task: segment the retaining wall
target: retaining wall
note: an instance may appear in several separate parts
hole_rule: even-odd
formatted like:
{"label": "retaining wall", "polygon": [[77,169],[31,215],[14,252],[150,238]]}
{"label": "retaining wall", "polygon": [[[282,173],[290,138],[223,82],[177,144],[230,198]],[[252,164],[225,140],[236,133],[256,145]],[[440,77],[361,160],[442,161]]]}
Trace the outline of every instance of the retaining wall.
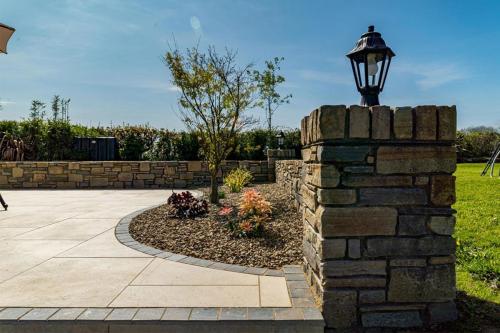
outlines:
{"label": "retaining wall", "polygon": [[[0,162],[0,188],[6,189],[27,188],[66,189],[101,188],[182,188],[209,184],[210,179],[206,163],[199,161],[160,161],[156,162],[144,161],[139,162],[129,161],[108,161],[96,162]],[[238,167],[244,167],[251,171],[256,181],[268,181],[270,169],[267,161],[224,161],[219,173],[220,179],[231,170]]]}

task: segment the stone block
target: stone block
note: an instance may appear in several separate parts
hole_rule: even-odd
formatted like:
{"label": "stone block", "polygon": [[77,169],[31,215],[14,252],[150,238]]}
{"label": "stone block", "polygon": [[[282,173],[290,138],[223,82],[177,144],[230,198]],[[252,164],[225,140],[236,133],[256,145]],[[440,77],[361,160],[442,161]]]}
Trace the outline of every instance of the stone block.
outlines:
{"label": "stone block", "polygon": [[139,165],[139,171],[144,172],[148,172],[150,171],[150,167],[151,163],[149,162],[140,162]]}
{"label": "stone block", "polygon": [[426,236],[419,238],[400,238],[396,237],[392,238],[374,238],[366,240],[366,250],[364,254],[365,256],[374,258],[377,257],[381,257],[392,256],[396,254],[400,256],[439,255],[449,255],[455,253],[455,241],[451,237],[441,236]]}
{"label": "stone block", "polygon": [[317,111],[317,119],[316,117],[317,125],[317,140],[321,140],[340,139],[344,138],[345,134],[346,112],[346,105],[325,105],[320,107]]}
{"label": "stone block", "polygon": [[370,111],[368,107],[366,107],[355,105],[351,105],[349,108],[349,138],[370,138]]}
{"label": "stone block", "polygon": [[320,250],[321,259],[333,259],[344,258],[346,251],[346,239],[324,239],[321,243],[321,252]]}
{"label": "stone block", "polygon": [[456,306],[454,302],[447,302],[445,303],[437,303],[429,304],[428,310],[429,320],[432,323],[440,323],[444,322],[453,321],[458,318],[458,314]]}
{"label": "stone block", "polygon": [[388,106],[370,106],[371,111],[372,131],[372,139],[390,139],[391,111]]}
{"label": "stone block", "polygon": [[438,140],[455,140],[456,138],[457,117],[456,116],[456,106],[438,106],[437,108],[439,129],[438,132]]}
{"label": "stone block", "polygon": [[396,139],[403,140],[408,140],[412,139],[413,135],[413,111],[411,107],[396,107],[394,113],[394,135]]}
{"label": "stone block", "polygon": [[343,168],[344,173],[345,172],[352,173],[373,173],[374,171],[374,167],[372,166],[347,166]]}
{"label": "stone block", "polygon": [[414,236],[423,235],[427,234],[427,229],[426,225],[427,217],[423,215],[399,215],[399,223],[398,234],[405,236]]}
{"label": "stone block", "polygon": [[71,170],[79,170],[80,168],[80,163],[78,162],[69,162],[68,165],[68,169]]}
{"label": "stone block", "polygon": [[23,169],[18,167],[14,167],[13,169],[12,167],[12,177],[19,178],[23,177],[24,171]]}
{"label": "stone block", "polygon": [[428,184],[429,182],[429,177],[427,176],[416,176],[415,179],[414,184],[417,186],[423,186]]}
{"label": "stone block", "polygon": [[200,161],[189,161],[188,164],[188,171],[193,172],[203,171],[202,170],[202,162]]}
{"label": "stone block", "polygon": [[6,176],[0,175],[0,184],[4,185],[7,184],[8,184],[8,177]]}
{"label": "stone block", "polygon": [[75,174],[71,173],[69,174],[68,175],[68,181],[71,182],[82,182],[83,180],[83,175],[81,174]]}
{"label": "stone block", "polygon": [[118,180],[122,182],[129,182],[133,180],[133,174],[131,173],[127,173],[123,172],[118,174]]}
{"label": "stone block", "polygon": [[46,174],[42,173],[37,173],[33,174],[33,182],[41,182],[45,181],[46,177]]}
{"label": "stone block", "polygon": [[368,146],[319,146],[317,152],[317,157],[318,161],[325,162],[364,162],[372,149]]}
{"label": "stone block", "polygon": [[356,302],[357,304],[357,292],[353,290],[335,290],[331,291],[325,291],[324,296],[324,301],[325,305],[323,308],[323,314],[328,327],[337,328],[348,328],[356,325],[357,319]]}
{"label": "stone block", "polygon": [[320,260],[316,252],[313,247],[309,242],[305,241],[303,241],[303,245],[302,247],[304,256],[311,267],[315,272],[318,272],[320,268]]}
{"label": "stone block", "polygon": [[155,175],[153,174],[136,174],[136,179],[143,180],[153,180],[155,179]]}
{"label": "stone block", "polygon": [[319,231],[319,220],[316,216],[315,213],[308,208],[306,207],[304,207],[303,213],[303,217],[305,221],[309,223],[314,229],[314,230]]}
{"label": "stone block", "polygon": [[307,174],[305,178],[306,182],[314,186],[322,188],[334,188],[339,184],[340,180],[340,174],[335,166],[331,165],[311,164],[306,165],[307,170]]}
{"label": "stone block", "polygon": [[316,209],[317,203],[317,197],[315,191],[310,190],[307,186],[303,185],[301,189],[300,193],[303,199],[304,204],[310,209],[313,211],[317,210]]}
{"label": "stone block", "polygon": [[327,288],[367,288],[386,287],[386,278],[380,277],[351,277],[349,278],[326,278],[324,282],[324,287]]}
{"label": "stone block", "polygon": [[384,289],[379,289],[377,290],[360,290],[359,293],[359,302],[365,304],[376,303],[380,303],[385,302],[386,297],[386,293]]}
{"label": "stone block", "polygon": [[348,204],[352,204],[356,202],[356,191],[352,189],[318,189],[317,193],[318,195],[318,202],[321,204],[341,204],[343,205]]}
{"label": "stone block", "polygon": [[396,231],[397,217],[397,210],[393,208],[379,207],[365,207],[337,208],[320,206],[317,211],[316,215],[320,222],[321,233],[323,237],[355,236],[390,235],[394,235]]}
{"label": "stone block", "polygon": [[426,265],[426,260],[424,259],[394,259],[390,260],[390,266],[393,267],[425,267]]}
{"label": "stone block", "polygon": [[98,175],[104,174],[104,170],[105,171],[103,167],[92,167],[91,170],[91,174],[95,175],[96,174],[100,174]]}
{"label": "stone block", "polygon": [[456,220],[454,216],[432,216],[430,219],[429,223],[429,227],[431,231],[437,234],[442,235],[452,235],[453,233],[456,222]]}
{"label": "stone block", "polygon": [[383,146],[378,149],[376,167],[378,173],[385,174],[404,173],[413,174],[439,172],[450,173],[454,172],[456,168],[456,152],[454,147],[448,146]]}
{"label": "stone block", "polygon": [[415,109],[415,138],[418,140],[436,140],[437,128],[437,113],[435,105],[425,105],[423,106],[417,106]]}
{"label": "stone block", "polygon": [[64,168],[62,166],[50,165],[52,166],[48,166],[48,173],[51,175],[56,175],[63,174],[64,172]]}
{"label": "stone block", "polygon": [[372,327],[402,328],[419,327],[423,325],[420,315],[418,311],[407,311],[403,312],[382,312],[366,313],[362,314],[362,325],[367,328]]}
{"label": "stone block", "polygon": [[455,203],[456,199],[455,192],[455,176],[441,175],[436,176],[431,176],[431,201],[434,205],[439,206],[449,206]]}
{"label": "stone block", "polygon": [[372,260],[368,261],[352,260],[336,260],[334,261],[327,261],[322,264],[322,268],[324,276],[331,277],[340,277],[362,275],[386,275],[386,260]]}
{"label": "stone block", "polygon": [[342,184],[349,187],[384,187],[407,186],[412,186],[412,176],[379,176],[357,175],[342,175]]}
{"label": "stone block", "polygon": [[169,166],[164,169],[164,171],[165,175],[170,176],[176,175],[177,171],[177,168],[174,166]]}
{"label": "stone block", "polygon": [[455,264],[456,258],[454,255],[451,255],[447,256],[433,257],[429,258],[429,264],[432,265]]}
{"label": "stone block", "polygon": [[453,266],[447,266],[441,265],[439,266],[429,266],[425,268],[407,267],[409,268],[392,268],[388,292],[388,301],[393,302],[436,302],[452,300],[455,296],[455,271]]}
{"label": "stone block", "polygon": [[301,138],[301,145],[306,145],[308,143],[306,139],[306,125],[307,121],[306,117],[301,119],[301,132],[300,130]]}
{"label": "stone block", "polygon": [[100,177],[90,177],[90,186],[93,187],[104,187],[108,186],[108,178]]}
{"label": "stone block", "polygon": [[348,244],[348,254],[349,258],[357,259],[361,257],[361,243],[359,239],[349,239]]}
{"label": "stone block", "polygon": [[360,196],[359,203],[363,205],[423,205],[427,204],[427,195],[425,189],[415,188],[363,188],[359,190]]}

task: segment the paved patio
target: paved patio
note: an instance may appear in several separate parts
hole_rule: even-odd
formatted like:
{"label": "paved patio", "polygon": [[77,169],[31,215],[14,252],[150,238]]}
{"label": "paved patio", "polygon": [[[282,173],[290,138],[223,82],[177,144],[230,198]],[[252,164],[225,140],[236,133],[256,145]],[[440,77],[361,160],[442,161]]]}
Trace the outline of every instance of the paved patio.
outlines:
{"label": "paved patio", "polygon": [[[1,191],[9,206],[9,211],[0,211],[0,311],[0,319],[17,320],[32,316],[53,320],[64,318],[67,311],[73,320],[99,315],[100,320],[125,319],[131,320],[145,311],[151,316],[168,316],[168,307],[177,313],[176,308],[200,308],[201,312],[217,309],[216,319],[220,319],[221,308],[245,308],[245,319],[249,319],[249,309],[271,308],[272,320],[283,313],[285,319],[305,319],[309,313],[312,319],[319,320],[318,313],[310,310],[297,312],[292,300],[286,276],[268,276],[236,272],[199,266],[165,259],[135,250],[119,242],[115,236],[115,228],[122,218],[136,211],[165,202],[172,191],[166,190],[56,190],[50,191]],[[302,281],[288,281],[296,284]]]}

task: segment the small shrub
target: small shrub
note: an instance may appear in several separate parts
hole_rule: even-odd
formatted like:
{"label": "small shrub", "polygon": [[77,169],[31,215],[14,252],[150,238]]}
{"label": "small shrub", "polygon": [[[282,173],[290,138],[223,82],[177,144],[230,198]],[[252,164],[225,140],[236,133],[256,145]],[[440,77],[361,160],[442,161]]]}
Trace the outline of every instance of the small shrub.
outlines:
{"label": "small shrub", "polygon": [[206,214],[208,211],[208,204],[206,200],[202,200],[195,198],[190,192],[187,191],[179,193],[173,193],[168,199],[167,203],[169,206],[169,214],[176,217],[181,218],[192,218]]}
{"label": "small shrub", "polygon": [[224,184],[229,187],[230,191],[234,193],[240,193],[244,186],[248,185],[253,179],[252,174],[248,170],[241,168],[236,168],[229,172],[229,173],[224,179]]}
{"label": "small shrub", "polygon": [[270,221],[272,210],[271,204],[263,198],[261,194],[253,188],[244,192],[239,208],[238,215],[239,219],[238,232],[239,236],[249,236],[258,235],[263,231],[265,222]]}
{"label": "small shrub", "polygon": [[221,190],[220,191],[219,189],[218,194],[219,199],[224,199],[226,196],[225,192]]}

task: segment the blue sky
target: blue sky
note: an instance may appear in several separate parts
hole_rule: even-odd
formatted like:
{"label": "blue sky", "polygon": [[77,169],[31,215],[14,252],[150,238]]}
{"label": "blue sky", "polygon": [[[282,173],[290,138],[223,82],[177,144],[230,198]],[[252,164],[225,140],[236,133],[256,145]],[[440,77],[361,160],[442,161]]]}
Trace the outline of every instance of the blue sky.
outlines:
{"label": "blue sky", "polygon": [[[0,96],[3,109],[0,113],[1,119],[19,119],[28,115],[31,99],[49,101],[55,93],[71,99],[70,115],[73,121],[88,125],[96,125],[149,123],[154,126],[183,129],[177,114],[177,90],[171,86],[168,70],[160,60],[174,37],[180,48],[192,47],[199,41],[202,48],[212,44],[221,51],[225,46],[237,50],[240,64],[252,62],[259,68],[265,60],[277,56],[286,57],[281,71],[287,80],[281,92],[294,94],[291,103],[280,108],[275,116],[275,124],[285,127],[298,127],[302,117],[318,106],[325,104],[358,104],[359,99],[345,55],[371,23],[396,53],[381,100],[382,104],[397,106],[425,104],[457,104],[459,127],[478,125],[500,126],[500,1],[336,1],[202,0],[198,1],[134,0],[2,0],[0,4],[0,21],[17,29],[9,45],[9,55],[0,55]],[[264,113],[254,110],[254,114],[264,122]]]}

